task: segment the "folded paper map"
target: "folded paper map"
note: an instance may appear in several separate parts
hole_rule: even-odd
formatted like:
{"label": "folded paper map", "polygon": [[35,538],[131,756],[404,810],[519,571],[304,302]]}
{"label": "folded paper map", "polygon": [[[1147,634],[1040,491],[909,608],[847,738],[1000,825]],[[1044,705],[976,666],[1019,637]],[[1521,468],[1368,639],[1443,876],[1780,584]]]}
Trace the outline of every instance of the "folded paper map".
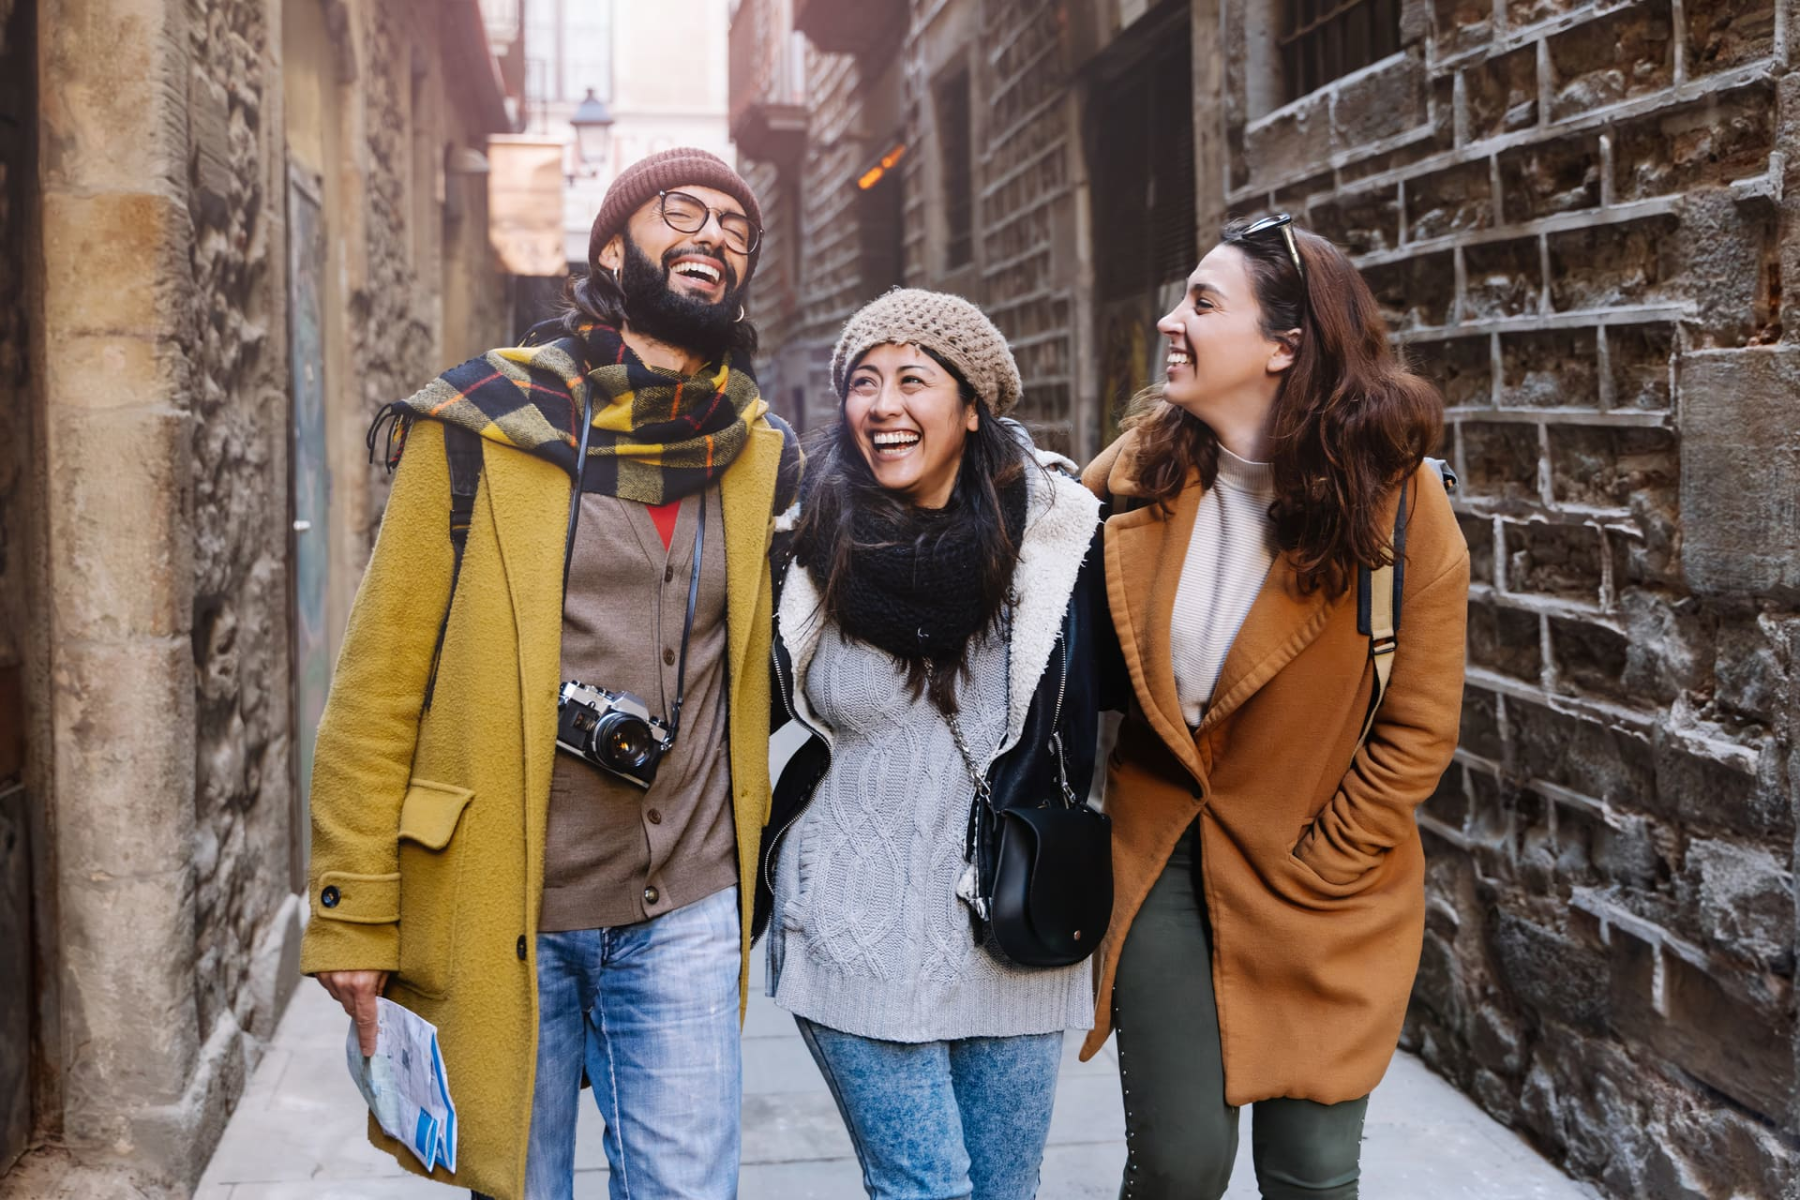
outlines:
{"label": "folded paper map", "polygon": [[453,1173],[456,1153],[456,1117],[448,1086],[435,1026],[398,1004],[378,999],[378,1045],[372,1058],[362,1056],[354,1022],[347,1035],[346,1052],[350,1073],[379,1124],[390,1135],[406,1144],[428,1172],[440,1164]]}

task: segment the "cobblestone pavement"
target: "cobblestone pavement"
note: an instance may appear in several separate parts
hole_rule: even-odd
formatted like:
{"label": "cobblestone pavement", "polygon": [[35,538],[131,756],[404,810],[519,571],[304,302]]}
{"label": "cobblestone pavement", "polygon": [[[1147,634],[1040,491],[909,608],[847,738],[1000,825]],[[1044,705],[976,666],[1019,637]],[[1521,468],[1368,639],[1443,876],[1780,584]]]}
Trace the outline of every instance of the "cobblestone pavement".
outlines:
{"label": "cobblestone pavement", "polygon": [[[445,1200],[460,1194],[404,1173],[391,1159],[368,1146],[363,1137],[363,1107],[342,1062],[346,1018],[317,984],[303,981],[255,1073],[199,1188],[197,1200]],[[1372,1099],[1365,1145],[1363,1195],[1371,1200],[1577,1200],[1594,1194],[1575,1184],[1415,1059],[1401,1055]],[[761,995],[758,979],[745,1030],[744,1160],[740,1189],[741,1200],[853,1200],[861,1195],[860,1176],[838,1114],[789,1017]],[[1077,1063],[1071,1036],[1058,1092],[1039,1200],[1094,1200],[1116,1197],[1124,1156],[1123,1116],[1112,1044],[1088,1064]],[[578,1132],[575,1187],[576,1200],[606,1200],[607,1180],[599,1116],[587,1103]],[[1247,1126],[1228,1200],[1255,1200]]]}

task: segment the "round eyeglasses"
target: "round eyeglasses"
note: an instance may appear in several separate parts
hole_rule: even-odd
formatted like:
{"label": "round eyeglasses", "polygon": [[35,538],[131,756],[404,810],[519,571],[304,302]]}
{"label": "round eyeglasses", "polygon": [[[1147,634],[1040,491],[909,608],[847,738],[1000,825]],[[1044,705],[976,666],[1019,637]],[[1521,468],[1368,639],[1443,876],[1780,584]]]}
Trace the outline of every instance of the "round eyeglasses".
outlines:
{"label": "round eyeglasses", "polygon": [[742,213],[713,209],[696,197],[678,190],[659,191],[659,214],[670,228],[681,233],[698,233],[706,226],[709,216],[716,217],[727,246],[735,252],[747,255],[754,252],[760,240],[761,230]]}

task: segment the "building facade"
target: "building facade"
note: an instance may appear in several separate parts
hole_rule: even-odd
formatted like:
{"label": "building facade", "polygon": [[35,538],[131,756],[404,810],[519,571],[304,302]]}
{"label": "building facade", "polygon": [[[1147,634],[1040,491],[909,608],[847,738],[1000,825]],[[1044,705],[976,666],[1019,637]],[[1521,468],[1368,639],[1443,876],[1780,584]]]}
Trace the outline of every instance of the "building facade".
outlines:
{"label": "building facade", "polygon": [[0,1194],[187,1196],[294,984],[304,881],[308,749],[338,640],[387,484],[362,443],[371,415],[442,367],[507,337],[513,290],[488,244],[485,139],[509,127],[499,79],[474,0],[386,4],[364,0],[5,0],[0,6],[1,279],[10,298],[0,331],[0,759]]}
{"label": "building facade", "polygon": [[1122,401],[1155,376],[1157,316],[1227,215],[1286,210],[1348,251],[1374,287],[1404,353],[1444,391],[1450,419],[1443,449],[1463,477],[1456,505],[1473,557],[1468,683],[1461,749],[1420,819],[1430,857],[1428,933],[1405,1043],[1570,1171],[1619,1197],[1786,1196],[1797,1190],[1795,803],[1800,802],[1800,304],[1800,86],[1793,1],[1351,0],[1328,6],[1289,0],[738,0],[732,26],[732,130],[770,225],[752,312],[764,336],[763,391],[800,427],[836,418],[825,364],[844,317],[893,283],[955,290],[982,305],[1014,342],[1027,388],[1021,412],[1046,440],[1085,458],[1112,436]]}
{"label": "building facade", "polygon": [[763,392],[803,430],[836,410],[827,378],[829,351],[843,322],[862,302],[898,283],[956,291],[982,305],[1008,334],[1029,385],[1020,412],[1049,444],[1081,456],[1092,455],[1115,428],[1117,402],[1147,384],[1158,347],[1146,333],[1198,256],[1189,14],[1185,5],[1031,0],[949,0],[925,5],[898,0],[852,6],[821,0],[739,0],[732,27],[732,134],[763,201],[769,231],[753,308],[767,354]]}
{"label": "building facade", "polygon": [[[666,0],[652,5],[624,0],[512,0],[523,4],[524,134],[560,140],[565,146],[565,260],[577,274],[586,270],[590,227],[616,174],[646,156],[674,146],[698,146],[730,161],[732,153],[726,118],[726,60],[729,0]],[[609,123],[597,153],[584,158],[571,122],[589,92],[605,106]]]}

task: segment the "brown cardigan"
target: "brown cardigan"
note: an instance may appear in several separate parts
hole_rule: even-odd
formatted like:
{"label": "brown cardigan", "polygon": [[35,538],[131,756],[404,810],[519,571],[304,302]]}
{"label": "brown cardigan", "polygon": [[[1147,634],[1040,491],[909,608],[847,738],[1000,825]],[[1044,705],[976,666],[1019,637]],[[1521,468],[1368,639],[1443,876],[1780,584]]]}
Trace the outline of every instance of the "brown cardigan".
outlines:
{"label": "brown cardigan", "polygon": [[[1463,678],[1469,555],[1441,483],[1429,465],[1414,476],[1400,630],[1390,688],[1366,746],[1354,749],[1373,681],[1366,637],[1358,632],[1354,593],[1302,595],[1288,556],[1278,557],[1223,665],[1210,710],[1192,735],[1183,720],[1170,658],[1170,622],[1182,565],[1203,488],[1195,480],[1166,513],[1155,503],[1116,513],[1105,524],[1105,563],[1110,604],[1135,694],[1109,765],[1105,800],[1114,828],[1115,909],[1097,960],[1097,1020],[1081,1052],[1085,1060],[1100,1048],[1112,1028],[1112,992],[1119,949],[1178,838],[1198,818],[1205,897],[1214,936],[1213,967],[1228,1104],[1285,1096],[1335,1104],[1373,1091],[1395,1050],[1421,948],[1424,912],[1423,853],[1412,810],[1433,791],[1457,744]],[[1132,434],[1126,434],[1088,467],[1083,482],[1104,499],[1131,497]],[[1391,526],[1397,495],[1383,518]]]}

